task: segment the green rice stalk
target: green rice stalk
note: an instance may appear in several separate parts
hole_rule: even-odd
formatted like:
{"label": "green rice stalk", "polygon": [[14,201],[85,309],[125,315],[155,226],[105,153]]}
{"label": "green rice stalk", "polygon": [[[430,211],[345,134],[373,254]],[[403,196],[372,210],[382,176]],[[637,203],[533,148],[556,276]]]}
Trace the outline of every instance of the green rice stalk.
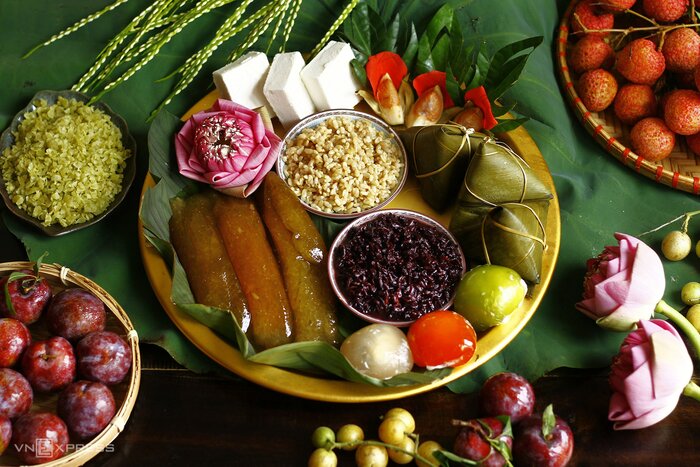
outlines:
{"label": "green rice stalk", "polygon": [[359,0],[351,0],[350,2],[343,11],[313,50],[312,49],[311,56],[316,55],[326,44],[331,37],[345,20],[356,6],[359,2]]}
{"label": "green rice stalk", "polygon": [[[229,56],[228,60],[232,62],[242,55],[246,50],[256,43],[269,27],[275,18],[283,12],[278,9],[274,8],[271,15],[265,17],[262,22],[256,25],[255,26],[248,35],[243,43]],[[273,2],[269,5],[275,5]]]}
{"label": "green rice stalk", "polygon": [[55,35],[54,35],[44,42],[35,46],[25,54],[21,58],[26,59],[36,51],[41,48],[46,46],[74,32],[102,16],[104,14],[127,2],[129,0],[118,0],[115,2],[107,6],[101,10],[90,15],[82,19]]}
{"label": "green rice stalk", "polygon": [[[108,64],[102,64],[102,69],[98,75],[92,79],[87,88],[96,90],[101,87],[110,75],[120,66],[130,62],[126,59],[141,42],[139,48],[144,45],[143,40],[152,29],[149,25],[171,16],[172,12],[177,10],[180,5],[180,0],[165,0],[164,4],[152,14],[147,23],[140,27],[134,29],[130,34],[134,34],[132,40],[117,53]],[[167,29],[154,35],[160,39],[153,42],[151,46],[160,49],[159,42],[165,38],[166,32],[171,29]],[[182,20],[182,16],[177,19]]]}
{"label": "green rice stalk", "polygon": [[292,8],[287,21],[284,28],[282,44],[280,45],[279,52],[284,52],[293,27],[298,16],[299,11],[303,0],[293,0]]}
{"label": "green rice stalk", "polygon": [[115,80],[109,83],[96,95],[89,101],[92,103],[98,100],[117,86],[130,79],[133,75],[154,58],[163,46],[169,42],[172,38],[183,30],[188,24],[201,16],[211,10],[213,4],[217,2],[207,1],[197,4],[194,8],[167,29],[163,37],[147,51],[141,59],[134,65],[122,74]]}
{"label": "green rice stalk", "polygon": [[246,0],[224,24],[212,41],[194,55],[184,64],[180,67],[181,77],[173,90],[159,105],[149,116],[148,121],[150,121],[181,92],[192,82],[203,66],[218,47],[224,42],[250,26],[256,21],[267,15],[274,10],[275,4],[269,3],[234,27],[244,10],[252,0]]}
{"label": "green rice stalk", "polygon": [[281,10],[278,16],[270,38],[268,42],[268,45],[265,51],[266,54],[269,54],[272,45],[280,30],[282,23],[286,17],[289,10],[289,5],[292,0],[284,0],[280,6]]}
{"label": "green rice stalk", "polygon": [[167,2],[167,0],[158,0],[146,8],[139,14],[121,31],[116,35],[98,55],[96,62],[80,79],[77,84],[73,86],[73,90],[81,92],[86,90],[90,80],[102,67],[110,56],[118,49],[121,44],[131,33],[147,16],[150,12],[155,10],[161,3]]}
{"label": "green rice stalk", "polygon": [[252,0],[244,0],[242,4],[231,14],[217,31],[215,35],[209,43],[190,57],[179,67],[167,75],[155,81],[161,82],[169,79],[178,74],[185,75],[193,69],[199,69],[217,48],[222,43],[237,33],[251,25],[254,21],[262,17],[268,11],[265,7],[246,19],[240,27],[233,28],[240,19]]}

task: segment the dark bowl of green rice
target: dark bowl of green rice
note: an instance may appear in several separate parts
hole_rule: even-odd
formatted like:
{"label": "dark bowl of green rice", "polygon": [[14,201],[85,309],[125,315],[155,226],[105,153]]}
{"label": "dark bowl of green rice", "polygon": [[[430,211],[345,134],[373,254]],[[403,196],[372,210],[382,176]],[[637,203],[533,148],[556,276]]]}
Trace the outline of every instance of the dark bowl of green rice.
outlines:
{"label": "dark bowl of green rice", "polygon": [[32,98],[29,104],[14,117],[9,126],[0,136],[0,193],[8,209],[21,219],[35,226],[49,236],[58,236],[90,226],[104,218],[123,201],[135,177],[136,144],[124,120],[102,102],[88,104],[90,97],[82,93],[68,90],[56,91],[39,91]]}

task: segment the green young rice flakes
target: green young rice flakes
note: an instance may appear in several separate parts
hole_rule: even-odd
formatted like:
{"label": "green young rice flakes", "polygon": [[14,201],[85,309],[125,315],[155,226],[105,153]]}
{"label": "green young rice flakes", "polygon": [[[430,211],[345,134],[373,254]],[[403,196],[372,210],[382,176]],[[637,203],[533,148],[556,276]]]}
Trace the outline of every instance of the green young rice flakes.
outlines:
{"label": "green young rice flakes", "polygon": [[2,157],[2,174],[7,192],[14,203],[44,225],[59,224],[63,227],[87,221],[105,211],[120,191],[126,160],[131,152],[123,147],[119,130],[105,113],[78,101],[59,97],[56,104],[50,105],[41,100],[35,102],[37,110],[27,113],[14,134],[15,143],[4,151]]}

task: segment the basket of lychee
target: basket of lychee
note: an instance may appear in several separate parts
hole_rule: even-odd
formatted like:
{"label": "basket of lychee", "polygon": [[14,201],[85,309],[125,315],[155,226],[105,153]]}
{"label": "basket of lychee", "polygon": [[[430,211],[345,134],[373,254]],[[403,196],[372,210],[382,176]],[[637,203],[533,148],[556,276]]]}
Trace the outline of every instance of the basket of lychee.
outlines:
{"label": "basket of lychee", "polygon": [[117,302],[98,285],[81,275],[55,264],[38,263],[22,262],[0,263],[0,465],[41,464],[64,467],[82,465],[97,454],[113,451],[112,442],[123,429],[135,403],[140,381],[140,357],[137,335],[127,315]]}
{"label": "basket of lychee", "polygon": [[657,181],[681,190],[700,194],[700,114],[700,39],[698,19],[688,0],[573,0],[562,18],[557,45],[559,74],[568,100],[587,129],[608,151],[628,166]]}

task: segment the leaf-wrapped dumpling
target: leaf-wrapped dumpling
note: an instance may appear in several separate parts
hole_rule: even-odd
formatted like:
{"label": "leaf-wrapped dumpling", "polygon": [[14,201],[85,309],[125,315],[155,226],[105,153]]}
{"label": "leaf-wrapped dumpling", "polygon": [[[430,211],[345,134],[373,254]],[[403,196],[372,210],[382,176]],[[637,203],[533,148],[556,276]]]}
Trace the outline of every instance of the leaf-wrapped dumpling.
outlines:
{"label": "leaf-wrapped dumpling", "polygon": [[408,154],[410,168],[416,177],[420,187],[422,197],[435,210],[442,212],[452,205],[458,193],[466,170],[470,155],[479,142],[471,139],[471,131],[460,125],[452,124],[439,124],[419,127],[414,127],[398,131],[399,135]]}
{"label": "leaf-wrapped dumpling", "polygon": [[550,201],[553,196],[549,189],[523,159],[506,146],[496,142],[485,136],[471,158],[460,191],[456,208],[451,220],[450,229],[461,245],[466,257],[479,261],[513,268],[526,281],[538,283],[540,279],[542,256],[546,243],[545,228]]}

